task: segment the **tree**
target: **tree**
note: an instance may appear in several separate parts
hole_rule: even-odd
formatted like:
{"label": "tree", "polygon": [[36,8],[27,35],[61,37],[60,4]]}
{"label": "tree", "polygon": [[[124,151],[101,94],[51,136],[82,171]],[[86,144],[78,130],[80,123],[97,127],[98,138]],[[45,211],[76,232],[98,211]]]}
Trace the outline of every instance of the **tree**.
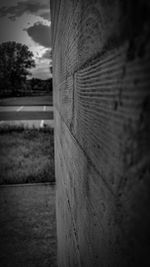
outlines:
{"label": "tree", "polygon": [[17,95],[20,88],[30,74],[29,69],[35,67],[35,62],[33,58],[33,54],[26,45],[22,44],[11,41],[9,42],[5,42],[1,44],[0,45],[0,87],[6,94],[6,91],[12,92],[13,95]]}

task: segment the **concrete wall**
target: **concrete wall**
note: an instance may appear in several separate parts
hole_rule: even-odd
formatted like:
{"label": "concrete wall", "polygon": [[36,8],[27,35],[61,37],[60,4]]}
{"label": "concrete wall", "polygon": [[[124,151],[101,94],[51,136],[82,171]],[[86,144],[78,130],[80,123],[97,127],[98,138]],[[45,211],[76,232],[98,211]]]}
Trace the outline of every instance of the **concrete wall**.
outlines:
{"label": "concrete wall", "polygon": [[143,1],[119,0],[51,0],[51,6],[53,50],[54,101],[56,110],[55,117],[55,154],[57,189],[57,224],[58,246],[58,261],[59,267],[73,267],[77,266],[92,267],[111,267],[150,266],[150,170],[150,127],[149,123],[150,95],[150,4],[148,0]]}

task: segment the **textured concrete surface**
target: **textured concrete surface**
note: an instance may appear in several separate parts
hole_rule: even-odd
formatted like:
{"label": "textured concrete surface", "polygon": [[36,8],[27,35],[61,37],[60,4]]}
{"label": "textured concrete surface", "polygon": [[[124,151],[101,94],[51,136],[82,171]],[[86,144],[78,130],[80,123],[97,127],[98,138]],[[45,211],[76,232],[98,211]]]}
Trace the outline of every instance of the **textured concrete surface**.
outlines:
{"label": "textured concrete surface", "polygon": [[55,186],[40,184],[33,185],[10,186],[0,186],[0,267],[5,267],[56,267],[56,231],[55,208]]}
{"label": "textured concrete surface", "polygon": [[58,261],[59,267],[72,267],[77,266],[94,267],[106,267],[150,266],[149,252],[150,248],[149,242],[150,238],[150,184],[149,179],[150,173],[149,169],[150,163],[150,125],[149,121],[150,99],[150,5],[148,0],[142,1],[96,0],[92,1],[88,0],[57,0],[51,2],[53,49],[54,102],[56,110],[55,115],[55,153],[57,189],[57,224],[58,246]]}

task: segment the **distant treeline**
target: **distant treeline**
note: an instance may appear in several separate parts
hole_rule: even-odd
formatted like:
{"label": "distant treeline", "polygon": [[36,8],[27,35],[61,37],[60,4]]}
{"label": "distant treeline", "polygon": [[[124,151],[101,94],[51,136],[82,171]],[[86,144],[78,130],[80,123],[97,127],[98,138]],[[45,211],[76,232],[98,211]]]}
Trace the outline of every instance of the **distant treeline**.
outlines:
{"label": "distant treeline", "polygon": [[37,95],[52,94],[52,89],[53,91],[52,84],[52,78],[46,79],[48,80],[42,80],[37,78],[33,78],[31,79],[26,81],[26,91],[25,89],[26,94],[31,95]]}
{"label": "distant treeline", "polygon": [[4,87],[0,84],[0,95],[1,99],[3,97],[20,96],[38,96],[48,94],[52,94],[52,78],[46,79],[48,80],[42,80],[37,78],[33,78],[22,82],[21,86],[15,86],[15,89],[12,85]]}

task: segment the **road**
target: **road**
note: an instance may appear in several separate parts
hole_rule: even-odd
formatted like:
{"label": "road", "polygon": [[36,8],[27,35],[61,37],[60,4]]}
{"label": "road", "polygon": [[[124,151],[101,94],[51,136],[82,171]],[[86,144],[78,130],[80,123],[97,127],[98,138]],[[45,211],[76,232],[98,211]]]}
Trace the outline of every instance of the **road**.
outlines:
{"label": "road", "polygon": [[46,125],[52,126],[53,128],[53,106],[49,106],[43,105],[45,106],[0,106],[0,123],[1,125],[6,124],[14,125],[15,124],[24,124],[25,126],[32,127],[43,127]]}

